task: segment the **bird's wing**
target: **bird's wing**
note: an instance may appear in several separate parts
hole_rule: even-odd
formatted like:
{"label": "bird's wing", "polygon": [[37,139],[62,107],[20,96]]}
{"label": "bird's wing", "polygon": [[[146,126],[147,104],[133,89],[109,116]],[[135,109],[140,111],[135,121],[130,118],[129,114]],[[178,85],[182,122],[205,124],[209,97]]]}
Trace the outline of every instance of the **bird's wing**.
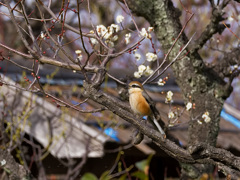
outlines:
{"label": "bird's wing", "polygon": [[145,90],[143,90],[142,94],[145,98],[149,104],[152,111],[155,117],[157,117],[159,114],[158,110],[156,109],[155,104],[151,97],[149,96]]}
{"label": "bird's wing", "polygon": [[151,98],[147,93],[145,90],[142,93],[142,94],[150,105],[151,111],[152,109],[153,116],[151,117],[149,116],[148,118],[149,120],[163,136],[165,138],[166,136],[164,131],[161,127],[156,119],[156,117],[160,117],[158,116],[160,115],[155,106],[155,104],[153,100]]}

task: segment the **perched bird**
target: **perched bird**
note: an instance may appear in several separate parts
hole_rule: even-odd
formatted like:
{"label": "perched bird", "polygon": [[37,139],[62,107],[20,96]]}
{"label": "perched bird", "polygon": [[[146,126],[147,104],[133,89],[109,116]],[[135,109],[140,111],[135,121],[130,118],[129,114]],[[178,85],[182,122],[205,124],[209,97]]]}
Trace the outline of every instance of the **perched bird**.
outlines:
{"label": "perched bird", "polygon": [[146,92],[143,87],[141,83],[137,81],[133,81],[129,83],[128,87],[129,97],[129,101],[131,108],[135,114],[142,116],[147,116],[151,123],[153,123],[161,134],[165,137],[165,133],[157,121],[154,115],[153,110],[152,101],[150,97]]}

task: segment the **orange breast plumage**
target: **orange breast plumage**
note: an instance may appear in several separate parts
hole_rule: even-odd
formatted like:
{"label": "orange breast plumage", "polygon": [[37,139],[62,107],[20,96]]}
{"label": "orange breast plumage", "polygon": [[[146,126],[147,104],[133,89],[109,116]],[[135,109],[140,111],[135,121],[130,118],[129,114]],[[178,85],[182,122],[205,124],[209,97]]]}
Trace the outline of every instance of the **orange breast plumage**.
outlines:
{"label": "orange breast plumage", "polygon": [[152,114],[151,113],[151,110],[149,105],[146,100],[142,95],[142,92],[135,92],[130,95],[130,100],[129,98],[130,105],[132,109],[134,112],[135,113],[143,116],[148,115]]}

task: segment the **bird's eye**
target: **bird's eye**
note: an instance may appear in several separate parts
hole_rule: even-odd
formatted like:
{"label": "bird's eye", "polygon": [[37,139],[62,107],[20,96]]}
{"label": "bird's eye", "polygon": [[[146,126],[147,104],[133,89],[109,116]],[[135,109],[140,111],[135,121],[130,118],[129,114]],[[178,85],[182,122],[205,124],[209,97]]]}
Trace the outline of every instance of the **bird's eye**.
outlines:
{"label": "bird's eye", "polygon": [[133,84],[132,87],[135,88],[140,88],[140,86],[136,84]]}

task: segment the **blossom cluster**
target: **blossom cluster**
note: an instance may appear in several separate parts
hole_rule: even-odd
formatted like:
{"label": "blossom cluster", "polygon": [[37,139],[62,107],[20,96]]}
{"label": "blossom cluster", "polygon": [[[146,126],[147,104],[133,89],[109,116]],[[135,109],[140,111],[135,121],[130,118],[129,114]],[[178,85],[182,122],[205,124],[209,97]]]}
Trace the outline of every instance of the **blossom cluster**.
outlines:
{"label": "blossom cluster", "polygon": [[[146,53],[146,60],[149,62],[153,62],[157,60],[157,55],[151,52],[147,52],[149,53]],[[141,59],[141,55],[138,53],[134,53],[134,55],[137,61],[139,61]]]}
{"label": "blossom cluster", "polygon": [[177,112],[170,111],[168,114],[168,117],[169,119],[173,119],[177,116]]}
{"label": "blossom cluster", "polygon": [[203,121],[201,120],[196,121],[200,124],[204,123],[202,122],[205,121],[203,122],[208,123],[212,120],[211,119],[209,115],[209,112],[207,111],[205,112],[204,112],[203,116],[202,114]]}
{"label": "blossom cluster", "polygon": [[138,66],[138,71],[134,72],[134,76],[135,78],[139,78],[144,75],[147,76],[151,75],[153,72],[153,71],[150,67],[150,66],[149,66],[142,65]]}
{"label": "blossom cluster", "polygon": [[118,36],[113,34],[116,33],[120,30],[120,29],[119,25],[113,24],[109,25],[111,26],[106,27],[103,25],[98,25],[96,28],[97,33],[99,37],[104,39],[106,40],[105,42],[111,47],[113,47],[114,46],[114,42],[118,40]]}
{"label": "blossom cluster", "polygon": [[125,43],[128,44],[130,43],[131,33],[129,33],[125,35]]}
{"label": "blossom cluster", "polygon": [[212,120],[211,119],[209,116],[209,112],[207,110],[202,116],[203,120],[207,123],[208,123]]}
{"label": "blossom cluster", "polygon": [[161,77],[158,81],[158,85],[160,86],[164,86],[166,83],[167,82],[163,79]]}
{"label": "blossom cluster", "polygon": [[140,32],[140,35],[149,39],[153,38],[152,37],[150,33],[155,29],[152,27],[148,27],[147,31],[146,28],[142,28]]}
{"label": "blossom cluster", "polygon": [[165,103],[169,103],[173,102],[172,98],[173,96],[173,92],[172,91],[168,91],[165,99]]}
{"label": "blossom cluster", "polygon": [[[153,70],[149,67],[151,66],[146,66],[142,64],[142,66],[141,64],[138,68],[138,71],[134,72],[134,76],[135,78],[139,78],[143,75],[148,76],[152,74],[153,72]],[[157,59],[157,55],[153,53],[149,52],[147,53],[146,54],[146,60],[150,62],[156,61]],[[141,59],[141,55],[138,53],[134,53],[134,56],[137,61],[139,61]]]}

